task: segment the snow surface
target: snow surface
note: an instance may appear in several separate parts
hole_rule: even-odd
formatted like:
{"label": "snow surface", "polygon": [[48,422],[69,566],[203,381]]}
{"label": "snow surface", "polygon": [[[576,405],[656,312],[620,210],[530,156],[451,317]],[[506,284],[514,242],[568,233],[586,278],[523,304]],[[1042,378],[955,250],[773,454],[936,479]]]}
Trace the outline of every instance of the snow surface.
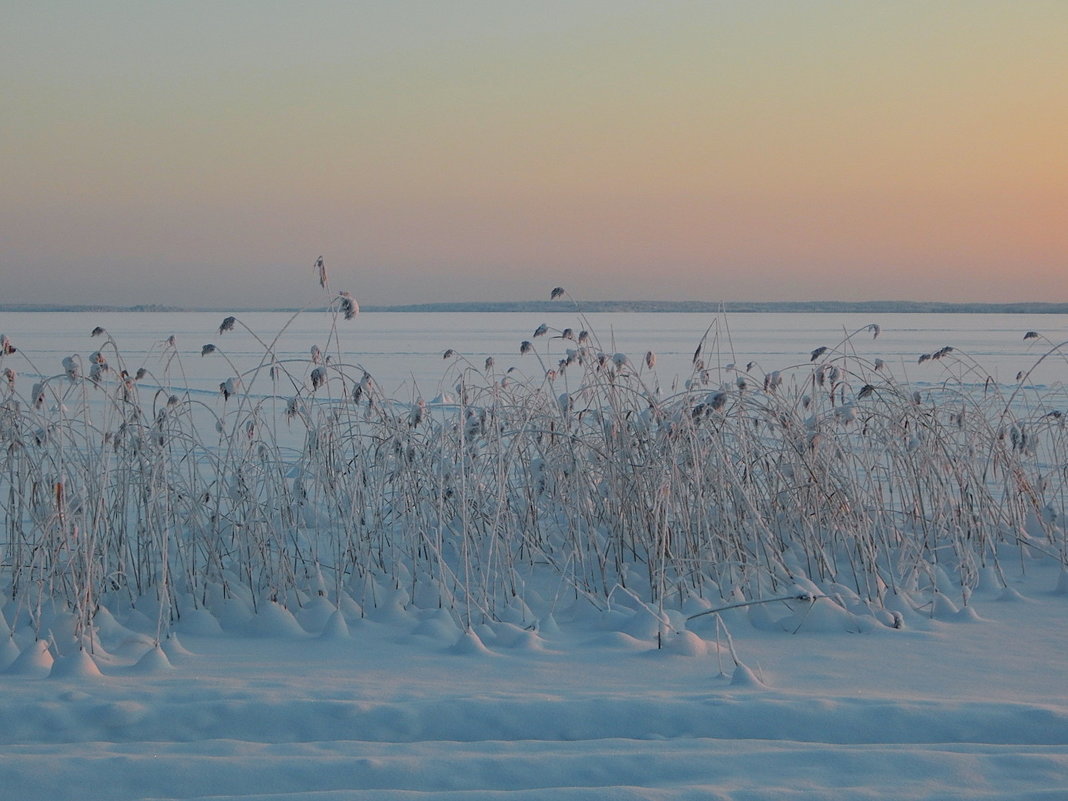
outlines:
{"label": "snow surface", "polygon": [[[356,604],[343,604],[340,616],[326,599],[312,599],[294,618],[278,606],[249,619],[233,614],[221,626],[207,611],[182,620],[176,637],[155,648],[149,618],[128,608],[98,615],[98,648],[93,660],[69,653],[51,665],[18,626],[7,642],[24,648],[20,660],[0,673],[0,797],[9,799],[276,799],[318,801],[349,799],[932,799],[1062,799],[1068,797],[1068,661],[1064,641],[1068,596],[1058,592],[1058,569],[1038,561],[1016,565],[1011,588],[979,590],[965,613],[905,608],[903,628],[857,627],[808,602],[776,602],[722,613],[741,665],[736,667],[711,615],[692,619],[657,647],[655,629],[625,599],[609,614],[579,601],[534,625],[498,623],[463,634],[446,613],[397,605],[362,617]],[[1,630],[16,616],[9,605]],[[13,652],[0,650],[0,667]]]}

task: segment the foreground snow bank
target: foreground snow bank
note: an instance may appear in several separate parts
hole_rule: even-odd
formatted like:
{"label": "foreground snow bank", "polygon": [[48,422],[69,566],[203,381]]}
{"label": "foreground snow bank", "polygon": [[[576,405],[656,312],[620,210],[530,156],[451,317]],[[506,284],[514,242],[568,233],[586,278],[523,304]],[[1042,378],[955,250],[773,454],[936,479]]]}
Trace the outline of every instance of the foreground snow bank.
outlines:
{"label": "foreground snow bank", "polygon": [[[473,638],[450,629],[442,615],[406,605],[378,622],[352,614],[340,636],[336,617],[329,637],[242,632],[182,633],[156,650],[137,613],[116,614],[89,669],[1,673],[0,783],[8,797],[24,799],[240,799],[698,799],[1054,799],[1068,794],[1068,664],[1060,644],[1068,598],[1056,593],[1057,571],[1038,563],[1006,593],[989,592],[976,599],[973,619],[939,620],[913,613],[902,630],[879,626],[854,635],[822,627],[790,633],[738,618],[730,625],[738,666],[710,630],[695,623],[697,647],[659,649],[630,615],[589,615],[523,640],[520,627],[485,628],[475,647],[455,647]],[[786,604],[769,605],[767,618],[790,616]]]}

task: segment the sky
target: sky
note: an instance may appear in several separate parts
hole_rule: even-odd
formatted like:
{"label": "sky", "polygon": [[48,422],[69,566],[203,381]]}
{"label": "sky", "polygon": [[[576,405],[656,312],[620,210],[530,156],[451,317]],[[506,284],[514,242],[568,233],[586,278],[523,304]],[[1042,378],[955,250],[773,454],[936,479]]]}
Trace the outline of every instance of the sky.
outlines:
{"label": "sky", "polygon": [[653,2],[580,0],[407,2],[193,2],[3,0],[0,4],[0,303],[151,303],[220,307],[284,306],[317,298],[312,264],[322,254],[334,289],[350,290],[364,305],[544,298],[558,284],[580,299],[1068,301],[1068,4],[1059,0]]}

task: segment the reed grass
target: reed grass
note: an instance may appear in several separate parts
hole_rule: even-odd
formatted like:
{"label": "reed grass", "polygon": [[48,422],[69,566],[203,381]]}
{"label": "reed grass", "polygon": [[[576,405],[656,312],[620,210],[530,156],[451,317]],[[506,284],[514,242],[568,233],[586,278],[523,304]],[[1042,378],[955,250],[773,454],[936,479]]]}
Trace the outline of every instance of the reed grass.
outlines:
{"label": "reed grass", "polygon": [[[185,371],[172,341],[132,375],[110,334],[90,357],[67,356],[56,373],[29,386],[13,370],[22,354],[5,336],[0,353],[0,512],[3,518],[1,581],[9,612],[46,637],[57,610],[73,618],[73,638],[92,648],[94,617],[102,605],[126,605],[153,615],[159,639],[192,610],[238,600],[256,611],[272,601],[297,612],[313,598],[354,599],[367,614],[391,604],[446,608],[463,628],[504,619],[531,625],[577,600],[607,610],[623,596],[638,599],[664,621],[695,598],[717,607],[816,594],[876,615],[901,599],[933,614],[940,595],[964,606],[981,583],[1042,558],[1068,565],[1065,519],[1066,441],[1062,386],[1038,392],[1025,381],[1001,387],[966,353],[945,347],[917,360],[936,379],[922,390],[896,378],[883,361],[858,355],[857,340],[879,332],[873,324],[771,371],[722,363],[726,322],[714,322],[699,341],[690,375],[664,392],[652,351],[639,358],[605,351],[578,307],[576,329],[552,332],[543,325],[516,350],[514,370],[501,373],[490,358],[480,367],[450,349],[440,397],[431,403],[386,398],[363,368],[347,359],[342,326],[358,307],[348,294],[336,296],[325,348],[300,361],[279,359],[276,344],[249,331],[264,349],[259,364],[243,372],[231,361],[217,401],[209,402],[181,387]],[[1050,343],[1038,361],[1064,357],[1064,344]],[[238,316],[227,316],[217,335],[245,327]],[[203,358],[227,359],[223,346],[205,345]]]}

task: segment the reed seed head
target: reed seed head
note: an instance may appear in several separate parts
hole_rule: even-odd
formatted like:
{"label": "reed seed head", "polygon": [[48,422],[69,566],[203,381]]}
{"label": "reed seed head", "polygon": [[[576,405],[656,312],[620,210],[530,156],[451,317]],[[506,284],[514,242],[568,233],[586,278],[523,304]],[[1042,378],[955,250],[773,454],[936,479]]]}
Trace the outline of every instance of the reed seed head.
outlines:
{"label": "reed seed head", "polygon": [[339,304],[340,310],[346,320],[352,320],[359,312],[359,304],[349,291],[341,291],[339,294]]}

